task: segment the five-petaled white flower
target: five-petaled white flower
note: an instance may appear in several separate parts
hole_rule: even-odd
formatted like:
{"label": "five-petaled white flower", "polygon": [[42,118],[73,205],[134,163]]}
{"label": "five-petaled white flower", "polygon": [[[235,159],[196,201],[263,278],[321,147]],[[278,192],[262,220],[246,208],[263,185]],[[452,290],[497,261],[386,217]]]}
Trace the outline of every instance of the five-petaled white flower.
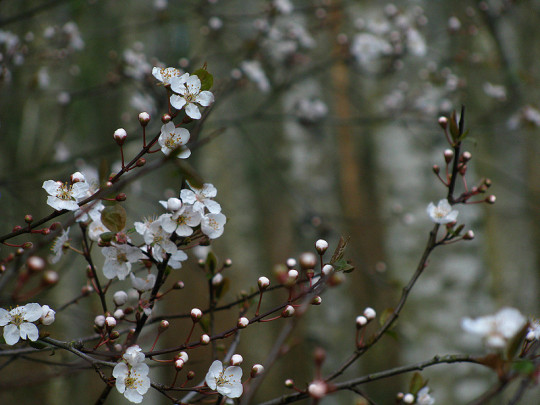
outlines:
{"label": "five-petaled white flower", "polygon": [[201,223],[202,216],[199,211],[195,211],[191,205],[183,205],[179,210],[171,214],[165,214],[160,217],[163,229],[167,232],[174,232],[179,236],[183,237],[190,236],[193,232],[192,228],[197,226]]}
{"label": "five-petaled white flower", "polygon": [[84,181],[80,181],[70,185],[67,183],[63,183],[59,181],[48,180],[44,182],[42,187],[49,195],[47,199],[47,204],[56,210],[60,211],[64,209],[74,211],[79,209],[78,202],[87,197],[87,193],[89,188],[88,184]]}
{"label": "five-petaled white flower", "polygon": [[435,403],[435,399],[429,394],[429,388],[428,386],[424,386],[423,388],[418,391],[416,398],[416,404],[419,405],[432,405]]}
{"label": "five-petaled white flower", "polygon": [[178,94],[173,94],[170,98],[170,102],[173,107],[179,110],[185,107],[186,114],[193,119],[201,119],[201,113],[195,103],[205,107],[210,105],[214,100],[213,94],[209,91],[201,91],[201,82],[198,76],[187,73],[179,77],[172,78],[170,82],[172,90]]}
{"label": "five-petaled white flower", "polygon": [[133,288],[142,293],[146,291],[148,291],[152,290],[155,284],[156,280],[156,275],[149,273],[146,278],[142,278],[136,277],[133,273],[129,273]]}
{"label": "five-petaled white flower", "polygon": [[103,273],[108,279],[112,279],[116,277],[120,280],[124,280],[125,278],[131,271],[132,264],[146,257],[139,248],[125,244],[111,244],[111,246],[102,247],[102,253],[105,257],[105,262],[103,268]]}
{"label": "five-petaled white flower", "polygon": [[443,224],[447,224],[456,221],[458,214],[458,210],[453,210],[447,199],[441,199],[436,207],[431,201],[427,208],[427,212],[432,221],[436,223]]}
{"label": "five-petaled white flower", "polygon": [[211,183],[205,183],[202,188],[197,188],[193,186],[188,182],[187,183],[191,190],[186,189],[182,189],[180,193],[180,197],[183,203],[193,205],[193,209],[204,215],[205,206],[210,213],[216,214],[221,212],[221,205],[211,199],[217,195],[217,190]]}
{"label": "five-petaled white flower", "polygon": [[217,391],[221,395],[231,398],[237,398],[241,396],[243,391],[243,387],[241,382],[242,372],[242,368],[235,366],[231,366],[225,369],[223,367],[221,361],[215,360],[212,364],[205,378],[206,383],[210,389]]}
{"label": "five-petaled white flower", "polygon": [[15,308],[8,311],[0,307],[0,326],[4,326],[3,337],[8,345],[13,345],[17,343],[20,338],[35,341],[39,338],[39,332],[37,326],[32,323],[40,319],[43,314],[42,306],[36,303],[29,303],[24,306]]}
{"label": "five-petaled white flower", "polygon": [[212,213],[208,213],[202,218],[201,225],[201,231],[211,239],[215,239],[222,235],[224,230],[224,226],[226,222],[226,217],[221,213],[214,214]]}
{"label": "five-petaled white flower", "polygon": [[158,140],[162,151],[167,157],[172,152],[178,149],[177,157],[183,159],[188,158],[191,154],[190,149],[184,146],[190,139],[190,132],[184,128],[177,128],[173,122],[169,122],[161,127],[161,133]]}
{"label": "five-petaled white flower", "polygon": [[171,254],[176,253],[177,249],[176,244],[170,240],[171,233],[165,231],[162,226],[160,221],[153,221],[150,225],[144,235],[144,239],[146,244],[152,248],[152,255],[157,261],[162,262],[165,257],[165,253]]}
{"label": "five-petaled white flower", "polygon": [[153,67],[152,71],[152,75],[164,85],[166,85],[170,84],[171,79],[173,78],[182,76],[182,73],[177,69],[172,67],[164,68],[157,67]]}
{"label": "five-petaled white flower", "polygon": [[116,378],[116,389],[122,394],[131,402],[138,403],[142,402],[143,396],[148,390],[151,384],[148,376],[149,368],[144,362],[145,355],[141,353],[139,346],[133,346],[127,349],[123,357],[125,360],[120,362],[114,367],[112,375]]}
{"label": "five-petaled white flower", "polygon": [[65,230],[64,229],[61,235],[54,240],[51,250],[53,252],[53,256],[50,256],[49,261],[53,264],[57,263],[61,258],[64,252],[66,243],[69,239],[69,232],[70,228],[69,228]]}
{"label": "five-petaled white flower", "polygon": [[527,321],[526,319],[517,309],[505,307],[496,314],[475,319],[468,318],[464,318],[461,323],[463,329],[467,332],[482,336],[485,342],[488,347],[497,349],[504,348],[509,340],[511,339],[523,328]]}

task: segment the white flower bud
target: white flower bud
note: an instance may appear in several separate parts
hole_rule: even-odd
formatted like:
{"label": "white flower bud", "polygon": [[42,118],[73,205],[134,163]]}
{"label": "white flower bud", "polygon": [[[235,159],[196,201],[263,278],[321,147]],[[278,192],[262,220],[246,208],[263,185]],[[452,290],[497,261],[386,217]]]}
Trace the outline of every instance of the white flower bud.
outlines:
{"label": "white flower bud", "polygon": [[368,323],[368,321],[365,316],[359,316],[356,318],[356,322],[357,328],[360,328],[364,326]]}
{"label": "white flower bud", "polygon": [[327,241],[322,239],[320,239],[316,241],[315,245],[317,252],[321,255],[323,255],[325,253],[329,246]]}
{"label": "white flower bud", "polygon": [[496,201],[496,197],[495,195],[492,195],[488,196],[485,200],[486,202],[490,204],[494,204]]}
{"label": "white flower bud", "polygon": [[288,271],[287,280],[286,284],[293,285],[298,278],[299,274],[297,270],[292,269]]}
{"label": "white flower bud", "polygon": [[105,316],[101,315],[99,315],[95,317],[94,324],[100,328],[102,328],[105,324],[106,319]]}
{"label": "white flower bud", "polygon": [[243,361],[243,357],[239,354],[234,354],[231,358],[230,362],[231,366],[237,366],[241,365]]}
{"label": "white flower bud", "polygon": [[141,112],[138,117],[139,121],[140,122],[142,126],[146,126],[149,122],[151,118],[149,113],[145,112]]}
{"label": "white flower bud", "polygon": [[293,258],[289,258],[288,260],[287,258],[286,264],[289,269],[290,267],[290,269],[295,267],[297,263],[295,259]]}
{"label": "white flower bud", "polygon": [[319,296],[314,296],[311,303],[313,305],[321,305],[322,301],[322,298]]}
{"label": "white flower bud", "polygon": [[53,323],[55,319],[55,311],[51,309],[48,305],[43,305],[42,308],[42,315],[40,319],[41,323],[44,325],[49,325]]}
{"label": "white flower bud", "polygon": [[125,141],[127,137],[127,133],[125,129],[121,128],[119,128],[114,132],[113,137],[117,144],[121,146]]}
{"label": "white flower bud", "polygon": [[376,316],[376,312],[373,308],[369,307],[368,307],[364,310],[363,314],[366,318],[369,321],[375,318]]}
{"label": "white flower bud", "polygon": [[325,276],[329,276],[334,270],[334,267],[332,265],[328,264],[327,264],[322,267],[322,272]]}
{"label": "white flower bud", "polygon": [[249,325],[249,321],[248,318],[244,317],[242,317],[238,319],[237,323],[237,327],[240,328],[244,328],[248,326]]}
{"label": "white flower bud", "polygon": [[212,279],[212,285],[217,286],[219,286],[223,281],[223,275],[221,273],[217,273]]}
{"label": "white flower bud", "polygon": [[448,123],[448,119],[446,117],[442,116],[438,118],[438,122],[440,126],[444,129],[446,128]]}
{"label": "white flower bud", "polygon": [[210,343],[211,339],[209,335],[205,334],[202,334],[200,338],[200,342],[202,345],[206,345]]}
{"label": "white flower bud", "polygon": [[415,399],[413,394],[409,393],[405,394],[402,401],[406,404],[413,404]]}
{"label": "white flower bud", "polygon": [[174,365],[175,365],[175,369],[179,371],[180,370],[183,368],[185,362],[181,359],[176,359]]}
{"label": "white flower bud", "polygon": [[282,312],[281,316],[285,318],[290,317],[294,315],[295,311],[294,307],[288,304]]}
{"label": "white flower bud", "polygon": [[189,356],[188,355],[185,351],[181,351],[178,355],[177,357],[183,361],[186,362],[189,360]]}
{"label": "white flower bud", "polygon": [[260,290],[265,290],[270,284],[270,282],[268,278],[263,276],[258,279],[258,285]]}
{"label": "white flower bud", "polygon": [[125,314],[123,310],[121,309],[117,309],[114,313],[113,315],[115,319],[120,320],[124,318],[125,316]]}
{"label": "white flower bud", "polygon": [[261,375],[264,371],[264,367],[260,364],[254,364],[251,370],[251,378],[255,378],[257,376]]}
{"label": "white flower bud", "polygon": [[122,290],[116,291],[113,296],[113,300],[116,306],[120,306],[124,305],[127,301],[128,297],[128,295],[125,291]]}
{"label": "white flower bud", "polygon": [[182,202],[180,199],[176,198],[172,197],[174,198],[169,198],[167,201],[167,210],[172,211],[172,212],[180,210],[180,209],[182,206]]}
{"label": "white flower bud", "polygon": [[308,392],[311,397],[316,399],[320,399],[324,397],[326,395],[327,391],[327,385],[323,382],[325,381],[315,381],[308,385]]}
{"label": "white flower bud", "polygon": [[46,266],[46,261],[42,258],[38,256],[30,256],[27,260],[26,264],[27,264],[28,269],[33,272],[38,272],[44,270]]}
{"label": "white flower bud", "polygon": [[291,379],[286,379],[284,383],[284,385],[288,388],[293,388],[294,386],[294,381]]}
{"label": "white flower bud", "polygon": [[202,315],[202,311],[201,310],[197,308],[193,308],[191,311],[191,318],[193,322],[197,322],[201,319]]}
{"label": "white flower bud", "polygon": [[105,318],[105,323],[107,327],[112,328],[116,326],[116,319],[113,317],[109,316]]}
{"label": "white flower bud", "polygon": [[85,182],[85,178],[83,174],[79,172],[76,172],[72,174],[70,178],[72,184],[74,184],[78,182]]}

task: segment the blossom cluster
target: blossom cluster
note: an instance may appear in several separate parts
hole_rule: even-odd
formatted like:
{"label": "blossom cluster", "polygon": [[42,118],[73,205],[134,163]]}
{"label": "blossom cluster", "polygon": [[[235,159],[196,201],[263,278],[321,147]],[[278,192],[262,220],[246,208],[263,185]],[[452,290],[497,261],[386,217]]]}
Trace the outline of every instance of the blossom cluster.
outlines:
{"label": "blossom cluster", "polygon": [[14,345],[21,339],[25,340],[36,341],[39,336],[39,332],[38,327],[33,323],[39,321],[44,325],[49,325],[53,323],[55,319],[55,311],[51,309],[48,305],[42,305],[35,303],[30,303],[23,306],[18,306],[10,310],[0,308],[0,326],[4,326],[3,335],[5,342],[9,345]]}

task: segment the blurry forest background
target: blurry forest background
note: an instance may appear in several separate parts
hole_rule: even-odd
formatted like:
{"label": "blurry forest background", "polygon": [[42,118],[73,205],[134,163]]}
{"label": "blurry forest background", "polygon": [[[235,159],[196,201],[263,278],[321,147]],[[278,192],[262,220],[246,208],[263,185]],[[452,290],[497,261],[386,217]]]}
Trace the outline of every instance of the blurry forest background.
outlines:
{"label": "blurry forest background", "polygon": [[[504,306],[514,306],[527,315],[539,316],[540,169],[540,1],[412,0],[408,1],[256,0],[0,0],[0,233],[7,233],[29,213],[38,219],[50,213],[42,183],[49,179],[63,179],[78,170],[88,172],[118,165],[119,153],[111,134],[121,126],[129,132],[125,153],[129,160],[142,146],[137,114],[147,110],[152,116],[148,134],[160,133],[160,117],[166,110],[165,92],[151,75],[152,66],[174,66],[190,73],[206,64],[214,79],[215,102],[188,161],[206,181],[215,185],[227,220],[224,235],[211,246],[221,260],[232,258],[231,287],[223,302],[255,287],[258,276],[271,276],[274,266],[313,248],[317,238],[326,238],[332,251],[341,235],[351,236],[347,256],[356,267],[339,286],[324,293],[322,306],[312,308],[255,398],[259,402],[288,392],[282,381],[292,377],[300,387],[313,378],[312,350],[319,345],[329,352],[323,371],[333,371],[354,348],[355,318],[368,305],[380,312],[396,303],[402,287],[414,271],[432,226],[424,210],[428,203],[446,197],[446,190],[430,171],[433,164],[445,165],[442,154],[447,145],[436,119],[466,105],[466,126],[471,132],[464,148],[474,155],[469,168],[469,181],[490,177],[497,204],[460,206],[459,220],[476,233],[475,240],[437,249],[396,326],[397,338],[387,337],[347,372],[345,378],[429,359],[436,354],[486,352],[478,338],[464,335],[459,320],[492,313]],[[2,363],[0,370],[0,397],[21,404],[46,404],[93,403],[103,384],[93,370],[75,370],[27,362],[34,374]],[[442,365],[423,371],[438,404],[461,404],[476,398],[496,381],[495,374],[474,365]],[[162,212],[156,201],[178,194],[183,176],[173,164],[132,182],[125,190],[130,221]],[[36,299],[55,308],[77,295],[84,282],[85,263],[72,255],[60,262],[61,285]],[[99,308],[98,298],[58,315],[53,330],[63,341],[92,334],[92,321]],[[245,330],[239,350],[247,364],[262,362],[280,329],[272,323]],[[161,313],[204,304],[198,291],[205,283],[193,257],[180,271],[187,287]],[[362,387],[376,403],[391,404],[397,391],[407,391],[408,377],[397,377]],[[325,398],[323,404],[353,403],[358,396],[349,391]],[[145,396],[145,403],[168,403],[155,392]],[[226,325],[236,318],[233,312],[218,321]],[[175,341],[174,335],[164,335],[161,346]],[[125,401],[114,392],[108,402]],[[192,364],[200,377],[207,371]],[[0,247],[2,258],[12,250]]]}

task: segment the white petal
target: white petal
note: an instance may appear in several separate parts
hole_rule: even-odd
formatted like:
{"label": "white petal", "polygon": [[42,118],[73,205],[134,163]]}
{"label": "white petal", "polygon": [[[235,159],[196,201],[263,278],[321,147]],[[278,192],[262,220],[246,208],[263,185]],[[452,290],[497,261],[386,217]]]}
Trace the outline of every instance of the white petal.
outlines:
{"label": "white petal", "polygon": [[50,180],[48,180],[44,182],[42,186],[48,194],[56,196],[55,195],[57,194],[59,186],[60,186],[58,182],[56,181]]}
{"label": "white petal", "polygon": [[125,398],[134,403],[141,403],[143,398],[143,396],[139,394],[136,390],[132,389],[127,389],[124,393]]}
{"label": "white petal", "polygon": [[13,345],[17,343],[19,341],[20,337],[20,331],[18,327],[12,324],[11,324],[4,326],[4,330],[3,335],[5,340],[8,345]]}
{"label": "white petal", "polygon": [[215,201],[206,199],[204,201],[204,205],[207,207],[210,212],[211,213],[216,214],[221,212],[221,208],[220,204]]}
{"label": "white petal", "polygon": [[31,340],[31,341],[35,341],[37,340],[39,336],[39,332],[37,326],[32,323],[25,322],[20,325],[20,335],[22,339],[26,339],[27,338]]}
{"label": "white petal", "polygon": [[127,365],[124,363],[123,362],[116,364],[116,366],[114,368],[112,373],[113,377],[117,378],[122,377],[127,377],[127,376],[129,372]]}
{"label": "white petal", "polygon": [[42,308],[40,304],[34,303],[30,303],[24,306],[24,314],[25,312],[24,318],[26,321],[33,322],[38,320],[42,315]]}
{"label": "white petal", "polygon": [[0,308],[0,326],[4,326],[8,324],[11,320],[12,318],[10,313],[6,310],[2,308]]}
{"label": "white petal", "polygon": [[175,94],[170,97],[170,102],[172,106],[178,110],[181,110],[184,106],[186,104],[186,100],[181,96]]}
{"label": "white petal", "polygon": [[186,113],[190,118],[195,119],[199,119],[201,118],[201,114],[198,107],[194,104],[192,103],[190,103],[186,105],[185,109]]}
{"label": "white petal", "polygon": [[198,76],[196,75],[190,75],[186,82],[186,85],[188,89],[191,94],[197,94],[200,92],[201,82]]}
{"label": "white petal", "polygon": [[202,91],[198,96],[196,99],[196,102],[205,107],[210,105],[214,100],[214,95],[209,91]]}

